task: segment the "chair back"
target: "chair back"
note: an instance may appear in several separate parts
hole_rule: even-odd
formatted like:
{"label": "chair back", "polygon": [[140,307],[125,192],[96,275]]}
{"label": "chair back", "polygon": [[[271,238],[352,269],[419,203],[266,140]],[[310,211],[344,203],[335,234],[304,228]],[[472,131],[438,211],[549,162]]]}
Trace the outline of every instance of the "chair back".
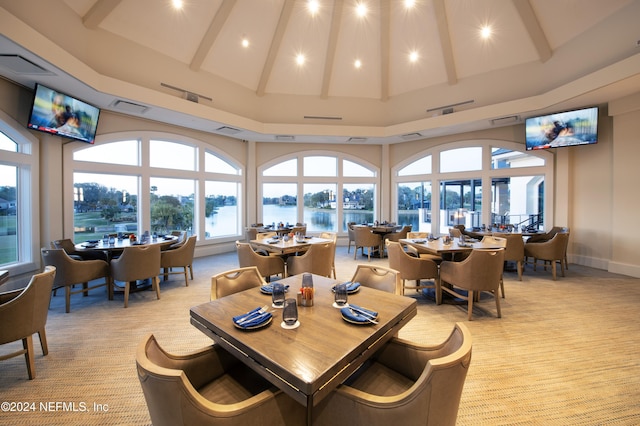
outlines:
{"label": "chair back", "polygon": [[403,239],[407,238],[408,232],[410,232],[412,228],[412,225],[404,225],[402,229],[396,232],[391,233],[386,235],[385,238],[391,241],[400,241],[398,240]]}
{"label": "chair back", "polygon": [[249,266],[231,270],[212,276],[211,281],[211,301],[225,296],[252,288],[259,287],[266,284],[260,272],[256,266]]}
{"label": "chair back", "polygon": [[408,232],[406,238],[409,239],[425,239],[428,237],[428,233],[426,232]]}
{"label": "chair back", "polygon": [[295,275],[307,272],[318,275],[327,277],[331,277],[335,254],[335,243],[321,243],[311,244],[308,250],[303,254],[299,256],[290,256],[287,260],[288,275]]}
{"label": "chair back", "polygon": [[563,261],[567,250],[569,234],[568,233],[558,232],[550,240],[543,242],[525,243],[525,255],[529,257],[533,257],[537,259],[550,261],[555,260]]}
{"label": "chair back", "polygon": [[50,242],[52,250],[53,249],[63,249],[66,253],[70,255],[75,253],[76,251],[74,243],[69,239],[58,239],[60,240],[55,240]]}
{"label": "chair back", "polygon": [[517,261],[522,262],[524,259],[524,241],[521,234],[512,234],[507,233],[500,236],[505,238],[507,243],[506,242],[505,256],[504,254],[505,261]]}
{"label": "chair back", "polygon": [[458,262],[443,262],[441,266],[440,274],[442,282],[446,282],[465,289],[475,291],[497,291],[502,277],[505,249],[474,249],[468,257],[462,261]]}
{"label": "chair back", "polygon": [[437,279],[439,274],[437,263],[428,258],[420,258],[412,256],[405,252],[401,244],[397,242],[387,241],[387,250],[389,261],[389,267],[395,270],[399,271],[402,280]]}
{"label": "chair back", "polygon": [[57,272],[55,266],[45,266],[44,272],[33,275],[26,287],[22,289],[0,294],[0,338],[0,345],[22,339],[44,329],[47,320],[50,301],[55,277]]}
{"label": "chair back", "polygon": [[496,247],[506,248],[507,246],[507,239],[502,236],[488,235],[484,235],[481,241],[483,243],[489,244]]}
{"label": "chair back", "polygon": [[113,280],[128,282],[155,277],[159,275],[161,267],[161,249],[159,244],[152,244],[150,245],[144,245],[125,247],[121,256],[111,261],[111,268]]}
{"label": "chair back", "polygon": [[236,246],[237,250],[239,267],[243,268],[253,266],[257,267],[260,273],[264,277],[269,277],[273,275],[284,275],[285,269],[285,262],[280,256],[269,256],[267,252],[263,255],[255,252],[249,243],[242,243],[236,240]]}
{"label": "chair back", "polygon": [[449,228],[449,234],[451,238],[459,238],[462,234],[461,230],[458,228]]}
{"label": "chair back", "polygon": [[295,234],[297,234],[306,235],[307,227],[306,225],[297,225],[293,227],[292,226],[291,232]]}
{"label": "chair back", "polygon": [[381,240],[381,236],[372,232],[371,228],[364,226],[354,226],[354,239],[356,247],[376,247],[380,245]]}
{"label": "chair back", "polygon": [[247,242],[252,241],[250,240],[255,240],[258,233],[258,229],[254,227],[247,227],[246,230],[246,238]]}
{"label": "chair back", "polygon": [[269,239],[274,237],[278,235],[277,234],[276,232],[262,232],[256,234],[256,240],[260,240]]}
{"label": "chair back", "polygon": [[171,250],[162,251],[161,256],[161,267],[163,268],[187,266],[192,264],[197,240],[197,236],[193,235],[187,239],[185,243],[175,249]]}
{"label": "chair back", "polygon": [[402,288],[400,274],[397,270],[381,266],[359,264],[350,282],[358,282],[362,285],[368,287],[373,288],[395,294],[402,295]]}
{"label": "chair back", "polygon": [[90,260],[82,261],[71,258],[64,249],[46,249],[42,248],[41,253],[43,264],[56,267],[56,272],[54,282],[54,288],[69,286],[94,280],[95,279],[109,276],[109,264],[102,260]]}

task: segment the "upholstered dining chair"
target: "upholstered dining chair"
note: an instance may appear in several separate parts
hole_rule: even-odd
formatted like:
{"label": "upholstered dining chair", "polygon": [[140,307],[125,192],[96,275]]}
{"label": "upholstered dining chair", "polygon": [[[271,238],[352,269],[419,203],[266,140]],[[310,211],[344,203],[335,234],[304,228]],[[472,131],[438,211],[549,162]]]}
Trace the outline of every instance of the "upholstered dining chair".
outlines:
{"label": "upholstered dining chair", "polygon": [[335,253],[337,245],[337,233],[335,232],[323,232],[318,236],[321,238],[331,240],[333,244],[332,265],[332,274],[334,279],[336,279],[335,255]]}
{"label": "upholstered dining chair", "polygon": [[178,248],[184,244],[186,242],[187,238],[187,231],[181,230],[175,230],[170,233],[173,237],[177,237],[177,241],[167,246],[163,246],[162,245],[161,250],[173,250]]}
{"label": "upholstered dining chair", "polygon": [[[193,260],[197,236],[194,235],[189,237],[186,242],[176,249],[163,251],[161,253],[161,267],[163,270],[164,280],[167,280],[169,274],[184,274],[185,284],[188,287],[188,278],[187,271],[192,281],[193,279]],[[182,268],[182,271],[172,271],[172,268]]]}
{"label": "upholstered dining chair", "polygon": [[160,347],[153,335],[147,335],[138,346],[136,354],[136,363],[138,376],[153,425],[157,426],[202,425],[248,425],[252,424],[269,425],[297,425],[304,424],[306,416],[305,407],[292,399],[216,344],[182,355],[170,354]]}
{"label": "upholstered dining chair", "polygon": [[452,238],[460,238],[462,234],[461,230],[458,228],[449,228],[448,233],[449,231],[449,236]]}
{"label": "upholstered dining chair", "polygon": [[364,249],[367,248],[368,261],[372,260],[371,259],[371,253],[373,249],[383,250],[382,243],[381,235],[372,232],[370,228],[365,226],[354,226],[354,241],[355,245],[354,258],[355,261],[358,249],[359,247],[364,255]]}
{"label": "upholstered dining chair", "polygon": [[[402,283],[400,294],[404,294],[404,289],[414,289],[418,291],[425,288],[432,288],[435,290],[436,304],[440,303],[439,297],[440,291],[440,280],[438,264],[429,258],[417,257],[412,256],[405,252],[400,243],[387,240],[387,249],[389,260],[389,267],[399,271]],[[407,280],[415,281],[415,285],[407,285]],[[434,280],[423,283],[422,280]]]}
{"label": "upholstered dining chair", "polygon": [[[505,261],[515,262],[519,281],[522,281],[522,277],[524,265],[524,240],[521,234],[515,233],[504,233],[499,235],[506,240]],[[504,297],[504,290],[503,295]]]}
{"label": "upholstered dining chair", "polygon": [[356,241],[355,240],[355,235],[354,226],[357,224],[354,222],[349,222],[347,223],[348,241],[348,253],[350,253],[351,243]]}
{"label": "upholstered dining chair", "polygon": [[544,267],[546,271],[547,263],[551,268],[553,280],[557,280],[557,269],[556,264],[559,263],[561,268],[561,275],[565,277],[565,267],[564,267],[568,242],[569,234],[562,232],[557,232],[554,237],[547,241],[543,242],[525,243],[525,257],[527,258],[531,257],[534,271],[536,270],[538,260],[544,261]]}
{"label": "upholstered dining chair", "polygon": [[[439,265],[443,260],[441,256],[427,253],[420,253],[414,246],[407,245],[404,250],[410,255],[416,257],[427,258],[432,260]],[[407,233],[407,239],[422,239],[426,240],[428,237],[428,232],[417,232],[413,231]]]}
{"label": "upholstered dining chair", "polygon": [[284,278],[285,272],[285,262],[280,256],[266,256],[255,252],[249,243],[243,243],[239,241],[236,241],[236,245],[239,267],[247,267],[256,266],[264,278],[270,282],[271,276],[278,275]]}
{"label": "upholstered dining chair", "polygon": [[[507,234],[503,234],[501,235],[486,235],[482,237],[481,242],[484,243],[490,244],[495,247],[500,247],[505,249],[505,262],[506,260],[506,252],[508,241],[503,235]],[[500,289],[502,298],[505,298],[504,281],[502,272],[500,280]],[[504,272],[504,265],[503,270]]]}
{"label": "upholstered dining chair", "polygon": [[457,322],[449,337],[442,343],[431,346],[420,345],[394,337],[366,363],[341,385],[314,408],[313,426],[328,426],[350,424],[373,426],[402,425],[455,426],[461,397],[472,355],[472,337],[466,326]]}
{"label": "upholstered dining chair", "polygon": [[[498,249],[474,249],[468,257],[461,261],[443,261],[440,267],[441,290],[446,292],[457,298],[467,300],[468,306],[468,320],[472,321],[473,301],[479,300],[481,292],[487,292],[492,294],[495,300],[497,313],[497,317],[501,319],[500,298],[497,293],[502,275],[504,259],[504,248]],[[456,290],[456,287],[466,291],[466,295]]]}
{"label": "upholstered dining chair", "polygon": [[43,355],[48,355],[48,347],[45,329],[52,290],[56,273],[56,268],[52,266],[46,266],[43,272],[33,275],[26,287],[16,290],[0,293],[0,345],[22,340],[23,349],[6,354],[0,356],[0,361],[15,357],[24,354],[26,362],[29,379],[34,379],[36,375],[35,370],[35,356],[33,344],[33,334],[38,332]]}
{"label": "upholstered dining chair", "polygon": [[94,260],[96,259],[101,260],[108,261],[108,257],[106,253],[102,251],[98,250],[94,250],[80,251],[75,248],[75,245],[71,239],[60,239],[52,241],[50,244],[52,249],[62,249],[72,258],[76,260]]}
{"label": "upholstered dining chair", "polygon": [[399,271],[386,267],[376,265],[364,264],[359,264],[351,280],[353,283],[358,282],[364,286],[373,288],[395,294],[402,295],[402,285]]}
{"label": "upholstered dining chair", "polygon": [[287,276],[295,275],[307,272],[322,276],[328,277],[332,276],[335,254],[335,243],[331,242],[327,243],[315,243],[310,245],[306,252],[298,256],[291,256],[287,258]]}
{"label": "upholstered dining chair", "polygon": [[232,294],[252,288],[260,287],[267,284],[257,267],[251,266],[233,269],[211,276],[211,289],[210,296],[211,300],[219,299],[228,295]]}
{"label": "upholstered dining chair", "polygon": [[[44,265],[50,265],[55,267],[57,271],[54,282],[54,290],[60,288],[64,288],[65,292],[65,309],[66,313],[70,313],[71,295],[81,293],[86,297],[90,290],[106,286],[109,300],[112,300],[113,296],[111,284],[109,264],[102,260],[77,260],[72,258],[62,249],[46,249],[42,248],[41,253]],[[78,284],[82,284],[82,288],[75,290],[74,286]],[[96,280],[100,281],[91,283]]]}
{"label": "upholstered dining chair", "polygon": [[404,225],[399,231],[390,233],[385,235],[385,239],[391,241],[397,242],[401,239],[403,239],[407,238],[408,233],[412,231],[412,225]]}
{"label": "upholstered dining chair", "polygon": [[140,280],[151,279],[153,289],[156,293],[157,299],[160,299],[160,286],[158,276],[160,272],[161,258],[161,249],[159,244],[152,244],[150,245],[144,245],[125,247],[121,256],[111,261],[111,271],[113,286],[116,286],[116,281],[123,282],[124,288],[124,307],[128,308],[128,301],[131,288],[131,283]]}

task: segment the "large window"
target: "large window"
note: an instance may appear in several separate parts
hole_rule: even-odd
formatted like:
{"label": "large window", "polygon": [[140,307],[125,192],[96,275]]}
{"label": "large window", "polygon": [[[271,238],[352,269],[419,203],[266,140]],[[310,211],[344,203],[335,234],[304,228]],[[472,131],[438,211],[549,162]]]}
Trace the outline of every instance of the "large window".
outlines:
{"label": "large window", "polygon": [[37,183],[39,179],[38,168],[39,152],[37,139],[24,130],[22,126],[4,113],[0,111],[0,269],[9,269],[13,275],[36,270],[40,258],[39,223],[39,213],[36,207],[39,194],[37,190]]}
{"label": "large window", "polygon": [[118,138],[111,135],[111,140],[98,140],[94,146],[77,144],[65,145],[65,156],[72,165],[70,172],[65,171],[65,183],[73,186],[73,209],[65,207],[65,224],[72,223],[75,242],[99,237],[104,233],[120,232],[141,233],[147,231],[163,234],[176,230],[185,230],[190,235],[198,235],[200,241],[237,238],[241,233],[241,219],[240,202],[242,191],[242,168],[229,159],[224,153],[213,150],[211,146],[182,136],[167,134],[161,135],[142,132],[132,137],[128,134]]}
{"label": "large window", "polygon": [[281,222],[285,224],[306,223],[308,232],[320,232],[325,231],[346,232],[348,222],[369,223],[375,219],[376,193],[378,185],[378,173],[373,167],[356,159],[348,158],[341,154],[309,152],[311,153],[298,153],[295,157],[282,158],[265,165],[259,170],[260,188],[262,203],[260,222],[268,224]]}
{"label": "large window", "polygon": [[494,146],[492,141],[459,142],[426,152],[410,159],[392,170],[396,191],[395,198],[397,220],[399,224],[412,224],[414,230],[446,234],[451,226],[461,224],[469,228],[510,227],[544,229],[545,211],[551,211],[553,196],[544,188],[552,188],[551,184],[545,185],[552,177],[552,154],[544,152],[532,154],[522,151],[522,145],[501,141],[499,146]]}

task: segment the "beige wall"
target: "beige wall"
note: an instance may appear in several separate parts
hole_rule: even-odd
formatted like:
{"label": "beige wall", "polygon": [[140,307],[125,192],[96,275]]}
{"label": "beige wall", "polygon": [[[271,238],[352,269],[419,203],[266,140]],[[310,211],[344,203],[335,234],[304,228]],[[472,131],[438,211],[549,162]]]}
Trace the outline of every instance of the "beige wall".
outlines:
{"label": "beige wall", "polygon": [[[608,118],[605,113],[601,116],[600,141],[597,145],[558,149],[556,153],[554,224],[571,226],[571,237],[569,251],[570,261],[577,263],[640,277],[640,259],[635,250],[640,237],[637,213],[640,209],[640,199],[636,182],[640,181],[640,168],[636,162],[640,155],[640,94],[610,104]],[[252,170],[247,170],[247,221],[255,214],[256,182],[255,169],[266,162],[296,150],[334,150],[361,158],[381,168],[382,198],[389,199],[389,168],[409,157],[436,145],[463,140],[482,139],[502,140],[523,143],[523,125],[398,144],[387,147],[378,146],[277,143],[273,144],[245,142],[197,131],[112,113],[104,111],[100,117],[99,134],[138,130],[151,130],[182,134],[205,142],[226,152],[239,163],[251,166]],[[40,192],[41,226],[40,241],[47,242],[62,236],[63,215],[62,168],[62,139],[37,132],[32,132],[41,142]],[[0,79],[0,109],[20,123],[26,123],[31,96],[31,91]],[[381,216],[391,217],[383,210]]]}

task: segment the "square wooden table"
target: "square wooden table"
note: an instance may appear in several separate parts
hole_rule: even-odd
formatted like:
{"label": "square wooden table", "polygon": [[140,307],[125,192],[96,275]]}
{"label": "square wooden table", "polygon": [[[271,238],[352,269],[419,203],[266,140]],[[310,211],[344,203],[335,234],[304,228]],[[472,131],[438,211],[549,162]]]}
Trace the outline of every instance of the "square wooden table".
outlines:
{"label": "square wooden table", "polygon": [[[313,237],[309,238],[305,238],[302,242],[298,242],[295,238],[290,238],[287,242],[282,238],[275,240],[268,239],[260,240],[251,240],[250,243],[255,249],[260,249],[280,255],[284,255],[307,251],[311,244],[329,243],[333,240],[317,237]],[[268,241],[276,241],[270,244]]]}
{"label": "square wooden table", "polygon": [[[334,296],[331,289],[338,281],[328,278],[314,275],[315,299],[312,307],[298,307],[300,327],[293,329],[281,328],[282,314],[281,309],[274,309],[272,322],[268,326],[254,330],[239,329],[233,324],[232,317],[265,305],[271,306],[271,296],[263,294],[256,288],[237,293],[191,308],[191,323],[252,369],[300,403],[307,407],[307,421],[311,421],[313,407],[353,373],[417,313],[417,302],[413,299],[362,286],[357,293],[349,295],[349,302],[378,312],[378,324],[356,325],[343,320],[339,309],[333,307]],[[301,287],[302,275],[297,275],[278,281],[290,285],[287,297],[295,298]]]}
{"label": "square wooden table", "polygon": [[423,239],[400,239],[399,243],[409,245],[417,249],[419,253],[425,253],[437,255],[452,254],[472,251],[474,249],[497,249],[502,247],[498,245],[486,242],[475,242],[466,244],[462,247],[456,239],[453,239],[450,244],[444,244],[443,238],[439,238],[439,239],[431,241]]}

